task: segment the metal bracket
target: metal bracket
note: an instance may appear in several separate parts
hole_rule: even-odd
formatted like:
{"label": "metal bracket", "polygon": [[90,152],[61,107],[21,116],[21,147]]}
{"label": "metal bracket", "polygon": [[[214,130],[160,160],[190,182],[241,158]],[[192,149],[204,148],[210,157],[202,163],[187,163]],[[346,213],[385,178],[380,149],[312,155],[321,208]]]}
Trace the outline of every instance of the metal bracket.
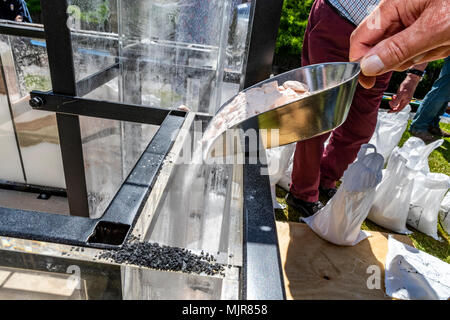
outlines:
{"label": "metal bracket", "polygon": [[57,94],[51,92],[31,91],[30,105],[33,109],[54,112],[61,114],[74,115],[78,115],[101,118],[139,123],[157,125],[161,125],[164,120],[169,114],[184,117],[186,112],[182,111],[142,106],[142,105],[127,104],[82,98]]}

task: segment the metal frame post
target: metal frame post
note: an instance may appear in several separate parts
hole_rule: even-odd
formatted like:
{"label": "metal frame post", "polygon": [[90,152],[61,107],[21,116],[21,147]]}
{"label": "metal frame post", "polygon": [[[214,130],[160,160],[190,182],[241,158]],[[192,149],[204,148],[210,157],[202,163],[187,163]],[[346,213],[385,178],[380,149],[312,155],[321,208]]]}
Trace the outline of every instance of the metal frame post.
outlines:
{"label": "metal frame post", "polygon": [[284,0],[252,0],[253,20],[249,49],[246,66],[244,85],[244,89],[268,78],[272,71],[272,66],[281,14]]}
{"label": "metal frame post", "polygon": [[[71,34],[67,24],[68,19],[67,10],[67,0],[41,0],[43,19],[47,49],[53,92],[59,94],[73,96],[77,96],[71,38]],[[56,113],[66,185],[70,214],[76,216],[89,217],[88,199],[85,175],[83,153],[79,120],[78,116]]]}
{"label": "metal frame post", "polygon": [[[243,175],[243,193],[244,198],[243,213],[243,234],[244,240],[243,251],[243,258],[244,262],[241,277],[241,289],[243,293],[243,299],[253,300],[282,299],[286,298],[280,253],[276,229],[275,218],[268,175],[262,175],[261,170],[267,170],[267,161],[260,161],[259,154],[252,154],[249,149],[249,145],[244,143],[246,156]],[[252,9],[254,13],[244,84],[244,89],[270,77],[281,14],[284,0],[252,0]],[[243,129],[259,129],[256,120],[247,124]],[[250,164],[250,158],[258,159],[257,164]],[[256,153],[262,146],[258,130],[257,131],[260,145]],[[267,256],[276,257],[275,259],[266,259]]]}

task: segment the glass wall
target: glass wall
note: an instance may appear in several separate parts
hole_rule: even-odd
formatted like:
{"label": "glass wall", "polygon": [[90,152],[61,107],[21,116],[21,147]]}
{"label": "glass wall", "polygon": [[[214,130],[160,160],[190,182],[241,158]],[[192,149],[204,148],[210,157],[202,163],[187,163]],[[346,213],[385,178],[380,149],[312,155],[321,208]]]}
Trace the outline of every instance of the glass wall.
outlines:
{"label": "glass wall", "polygon": [[[5,175],[0,176],[0,179],[11,180],[15,182],[25,182],[29,184],[60,188],[65,188],[65,182],[55,113],[32,110],[28,103],[29,99],[29,92],[33,90],[40,90],[44,91],[51,90],[51,86],[45,42],[39,40],[21,37],[0,35],[1,59],[5,85],[5,92],[9,95],[2,98],[0,107],[5,129],[9,134],[9,147],[0,149],[2,159],[8,159],[8,164],[2,164],[2,168],[11,173],[15,173],[16,178]],[[21,157],[11,143],[14,134],[17,139]],[[21,165],[21,159],[23,164],[23,175],[17,175],[17,167]],[[12,126],[15,130],[15,134],[10,131]],[[10,172],[7,166],[14,167]],[[6,124],[12,117],[13,122]]]}
{"label": "glass wall", "polygon": [[[193,111],[214,114],[223,102],[238,93],[245,64],[245,55],[251,21],[249,3],[241,4],[240,0],[75,0],[69,0],[69,25],[71,29],[76,80],[79,81],[112,66],[117,72],[117,76],[104,85],[87,94],[78,87],[78,94],[87,98],[137,104],[172,109],[184,104]],[[0,179],[43,186],[65,188],[65,182],[55,114],[31,109],[28,103],[30,90],[51,91],[51,87],[45,41],[13,36],[0,35],[1,59],[5,85],[8,95],[0,93],[0,138],[2,161]],[[93,219],[101,216],[159,127],[126,122],[86,117],[80,117],[84,161],[89,199],[90,215]]]}
{"label": "glass wall", "polygon": [[[8,100],[6,88],[6,82],[4,78],[4,72],[0,72],[0,160],[0,179],[15,182],[25,183],[25,181],[22,170],[21,161],[12,119],[12,115]],[[4,61],[9,57],[8,53],[10,50],[9,46],[4,42],[0,42],[0,60]]]}
{"label": "glass wall", "polygon": [[193,111],[204,112],[214,114],[224,101],[237,93],[242,82],[242,73],[245,69],[246,56],[252,19],[250,15],[251,3],[240,0],[109,0],[70,0],[69,11],[73,48],[77,69],[77,80],[116,63],[120,65],[119,86],[119,94],[121,101],[164,108],[176,108],[182,104],[187,106]]}

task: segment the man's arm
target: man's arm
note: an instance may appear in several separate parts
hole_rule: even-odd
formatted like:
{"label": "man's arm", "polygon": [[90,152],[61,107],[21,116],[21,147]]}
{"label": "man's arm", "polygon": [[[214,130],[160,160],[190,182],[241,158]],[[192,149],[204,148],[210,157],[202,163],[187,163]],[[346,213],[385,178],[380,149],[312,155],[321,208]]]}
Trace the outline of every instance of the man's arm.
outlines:
{"label": "man's arm", "polygon": [[[394,95],[392,101],[389,102],[391,109],[389,112],[399,112],[405,108],[410,102],[413,97],[415,91],[422,77],[416,74],[408,73],[404,81],[400,85],[396,95]],[[416,65],[411,68],[423,71],[426,69],[428,63]]]}

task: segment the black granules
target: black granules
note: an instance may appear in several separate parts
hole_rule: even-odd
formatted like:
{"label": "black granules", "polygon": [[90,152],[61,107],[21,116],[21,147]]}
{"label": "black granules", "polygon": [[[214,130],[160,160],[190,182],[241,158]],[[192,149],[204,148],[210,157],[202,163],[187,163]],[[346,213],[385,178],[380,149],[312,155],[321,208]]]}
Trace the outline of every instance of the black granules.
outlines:
{"label": "black granules", "polygon": [[195,273],[199,274],[204,273],[208,275],[215,275],[217,274],[224,275],[224,266],[214,262],[217,260],[212,256],[203,252],[199,255],[193,253],[187,249],[167,246],[162,246],[156,243],[148,243],[140,242],[134,237],[129,240],[119,249],[105,251],[98,255],[98,259],[110,259],[117,263],[124,264],[130,264],[159,270],[170,271],[176,271],[188,273]]}

